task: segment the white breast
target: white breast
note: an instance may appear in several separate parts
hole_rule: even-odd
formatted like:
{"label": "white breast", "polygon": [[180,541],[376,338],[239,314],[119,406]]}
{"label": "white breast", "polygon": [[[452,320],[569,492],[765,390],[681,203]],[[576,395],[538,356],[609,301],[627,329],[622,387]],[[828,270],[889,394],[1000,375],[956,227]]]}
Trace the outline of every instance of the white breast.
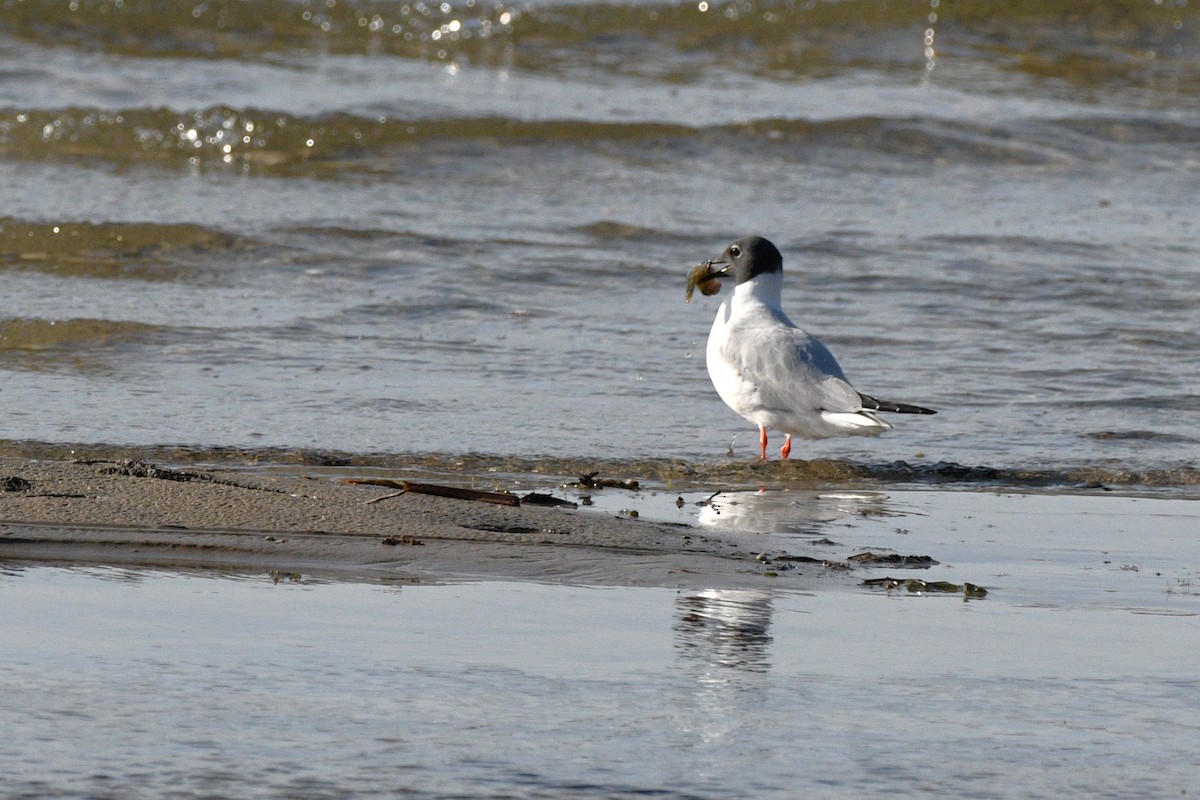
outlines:
{"label": "white breast", "polygon": [[875,434],[889,427],[873,414],[862,411],[859,395],[848,383],[834,357],[820,341],[793,324],[779,307],[780,274],[765,274],[736,287],[733,295],[721,304],[711,329],[706,350],[707,367],[714,387],[727,405],[755,425],[799,437],[812,439],[851,434]]}

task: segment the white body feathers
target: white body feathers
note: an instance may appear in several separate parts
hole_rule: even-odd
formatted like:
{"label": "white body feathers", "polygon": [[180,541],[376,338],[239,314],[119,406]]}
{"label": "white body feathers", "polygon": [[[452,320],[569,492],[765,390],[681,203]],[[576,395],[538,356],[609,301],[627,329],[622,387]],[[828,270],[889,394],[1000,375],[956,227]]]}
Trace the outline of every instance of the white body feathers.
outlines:
{"label": "white body feathers", "polygon": [[861,395],[849,384],[832,354],[818,339],[796,326],[781,309],[782,272],[759,274],[751,280],[738,284],[719,308],[708,338],[706,357],[708,372],[715,388],[726,405],[762,429],[775,430],[798,438],[817,439],[850,435],[874,435],[892,427],[870,411],[863,409]]}

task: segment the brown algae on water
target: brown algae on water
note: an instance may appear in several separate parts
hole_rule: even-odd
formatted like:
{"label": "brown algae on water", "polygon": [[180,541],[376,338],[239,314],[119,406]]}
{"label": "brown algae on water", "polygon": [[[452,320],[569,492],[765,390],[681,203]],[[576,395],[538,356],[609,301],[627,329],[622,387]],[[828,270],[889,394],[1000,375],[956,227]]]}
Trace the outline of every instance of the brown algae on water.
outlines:
{"label": "brown algae on water", "polygon": [[[268,465],[274,469],[354,467],[358,470],[387,470],[386,478],[400,471],[411,477],[438,480],[487,474],[490,478],[527,480],[550,475],[561,482],[561,476],[620,475],[623,481],[641,481],[644,488],[737,490],[762,487],[765,483],[782,488],[807,485],[867,487],[885,484],[923,487],[998,488],[1093,494],[1105,490],[1169,492],[1177,496],[1200,498],[1200,468],[1188,465],[1161,469],[1135,470],[1106,464],[1056,468],[979,466],[948,461],[857,461],[849,459],[819,458],[764,462],[754,459],[707,462],[675,458],[584,458],[489,454],[372,452],[296,447],[235,447],[164,444],[138,446],[140,457],[177,464]],[[128,447],[98,443],[0,439],[0,456],[51,460],[75,458],[80,451],[117,461],[128,457]],[[26,340],[21,320],[14,320],[11,327],[0,326],[0,358],[4,355],[6,335],[9,351],[32,349],[40,335]],[[154,326],[129,330],[140,339],[159,330]],[[43,333],[62,324],[37,321]]]}
{"label": "brown algae on water", "polygon": [[45,222],[0,216],[0,259],[4,259],[6,269],[41,272],[66,277],[166,281],[194,275],[193,266],[213,257],[227,258],[230,253],[251,250],[256,244],[247,237],[227,233],[201,225],[115,222],[96,223],[79,221]]}
{"label": "brown algae on water", "polygon": [[101,352],[110,352],[122,347],[147,341],[162,334],[164,329],[158,326],[123,320],[77,319],[53,320],[17,318],[0,321],[0,363],[7,368],[40,371],[63,369],[85,372],[94,372],[105,368],[105,363],[96,356]]}
{"label": "brown algae on water", "polygon": [[927,581],[913,578],[907,579],[897,579],[889,577],[862,580],[862,586],[874,588],[882,588],[888,591],[902,588],[910,593],[919,594],[962,594],[965,599],[979,599],[987,596],[988,592],[985,588],[968,582],[958,584],[948,581]]}

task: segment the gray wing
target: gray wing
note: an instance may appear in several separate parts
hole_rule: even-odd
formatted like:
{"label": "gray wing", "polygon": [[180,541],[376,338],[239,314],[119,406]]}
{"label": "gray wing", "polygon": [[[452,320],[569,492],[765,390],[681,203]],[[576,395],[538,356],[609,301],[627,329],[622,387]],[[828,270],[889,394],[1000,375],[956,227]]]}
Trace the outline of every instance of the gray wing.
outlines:
{"label": "gray wing", "polygon": [[847,381],[835,358],[817,338],[798,328],[781,326],[744,332],[746,339],[738,349],[740,356],[740,368],[744,379],[757,387],[762,408],[784,411],[808,409],[812,411],[856,412],[862,409],[861,396]]}

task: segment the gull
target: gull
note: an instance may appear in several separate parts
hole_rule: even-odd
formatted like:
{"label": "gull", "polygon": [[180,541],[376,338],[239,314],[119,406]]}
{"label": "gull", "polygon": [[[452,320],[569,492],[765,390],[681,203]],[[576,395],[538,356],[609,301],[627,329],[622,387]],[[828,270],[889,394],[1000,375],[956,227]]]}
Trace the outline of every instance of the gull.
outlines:
{"label": "gull", "polygon": [[731,244],[718,259],[701,264],[708,269],[695,281],[703,291],[714,285],[708,282],[732,275],[736,282],[732,295],[720,305],[709,335],[706,352],[707,369],[716,391],[729,407],[760,429],[761,461],[767,458],[768,429],[780,431],[786,436],[779,453],[784,460],[790,455],[792,438],[816,439],[852,435],[876,435],[893,427],[876,413],[935,414],[934,410],[904,403],[879,400],[857,391],[847,380],[835,358],[821,341],[794,324],[781,308],[782,258],[777,248],[765,238],[750,235]]}

